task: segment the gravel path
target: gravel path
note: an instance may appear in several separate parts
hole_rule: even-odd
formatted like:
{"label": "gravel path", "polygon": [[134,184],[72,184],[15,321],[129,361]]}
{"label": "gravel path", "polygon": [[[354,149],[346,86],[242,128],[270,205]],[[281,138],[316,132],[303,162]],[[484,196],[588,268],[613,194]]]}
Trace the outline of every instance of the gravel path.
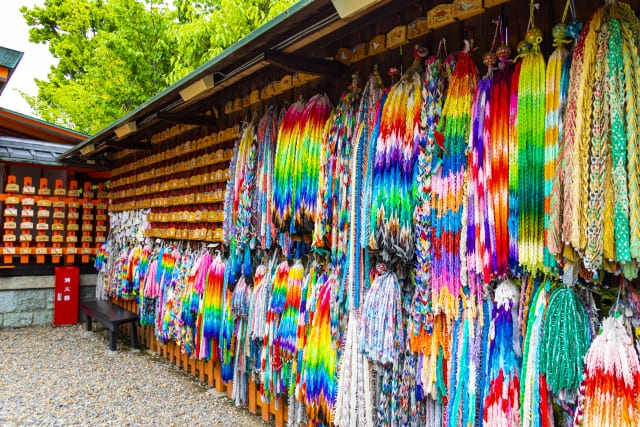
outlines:
{"label": "gravel path", "polygon": [[0,426],[27,425],[67,426],[71,425],[210,426],[266,426],[259,417],[251,414],[244,408],[236,408],[227,397],[216,397],[215,391],[155,354],[131,349],[119,343],[119,351],[111,352],[108,348],[107,332],[87,332],[81,324],[67,327],[46,326],[17,329],[0,329]]}

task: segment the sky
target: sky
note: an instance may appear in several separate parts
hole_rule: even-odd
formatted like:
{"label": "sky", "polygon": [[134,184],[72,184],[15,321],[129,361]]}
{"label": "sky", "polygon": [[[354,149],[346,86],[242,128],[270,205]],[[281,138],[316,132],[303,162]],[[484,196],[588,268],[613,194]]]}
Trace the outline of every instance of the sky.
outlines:
{"label": "sky", "polygon": [[30,95],[37,95],[37,87],[33,78],[45,80],[50,70],[50,66],[58,62],[50,53],[47,46],[43,44],[36,44],[29,42],[28,27],[19,9],[23,5],[30,8],[36,5],[42,6],[45,0],[0,0],[0,46],[24,52],[23,57],[0,96],[0,106],[12,110],[29,115],[35,115],[27,103],[17,90],[23,91]]}

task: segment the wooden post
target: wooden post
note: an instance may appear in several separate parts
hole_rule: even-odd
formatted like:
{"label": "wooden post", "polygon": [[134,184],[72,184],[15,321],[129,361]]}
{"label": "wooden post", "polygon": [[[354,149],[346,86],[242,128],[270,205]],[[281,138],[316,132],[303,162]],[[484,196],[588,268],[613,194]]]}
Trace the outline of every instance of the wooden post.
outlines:
{"label": "wooden post", "polygon": [[216,361],[214,369],[215,385],[217,391],[221,393],[225,391],[224,388],[224,384],[222,380],[221,373],[221,366],[219,361]]}
{"label": "wooden post", "polygon": [[256,400],[257,398],[257,390],[256,383],[251,379],[249,379],[248,384],[248,409],[252,414],[256,414],[257,410],[257,404]]}
{"label": "wooden post", "polygon": [[280,397],[277,408],[274,407],[275,423],[276,427],[284,427],[284,399]]}
{"label": "wooden post", "polygon": [[226,385],[226,389],[227,397],[230,399],[232,399],[233,391],[233,383],[232,381],[228,381],[225,385]]}
{"label": "wooden post", "polygon": [[205,364],[203,360],[197,360],[196,364],[199,377],[200,381],[203,382],[205,381],[205,368],[204,370]]}
{"label": "wooden post", "polygon": [[260,402],[261,412],[261,416],[264,421],[269,422],[270,416],[270,407],[272,403],[263,402],[261,398]]}
{"label": "wooden post", "polygon": [[189,363],[190,359],[186,351],[182,353],[182,367],[185,372],[188,372],[189,370]]}
{"label": "wooden post", "polygon": [[214,364],[215,363],[210,360],[208,360],[205,365],[207,377],[208,384],[210,387],[214,387],[214,373],[215,369]]}
{"label": "wooden post", "polygon": [[197,369],[196,364],[197,364],[197,360],[194,355],[193,354],[191,358],[189,358],[189,362],[191,370],[191,374],[195,377],[197,376],[197,372],[196,374]]}

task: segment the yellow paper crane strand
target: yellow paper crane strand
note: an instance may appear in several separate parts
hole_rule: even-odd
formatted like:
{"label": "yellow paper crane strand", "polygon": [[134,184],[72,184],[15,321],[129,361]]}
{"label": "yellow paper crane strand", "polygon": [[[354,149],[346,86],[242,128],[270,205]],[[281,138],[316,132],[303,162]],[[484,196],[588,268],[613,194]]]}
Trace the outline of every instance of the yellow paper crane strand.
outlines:
{"label": "yellow paper crane strand", "polygon": [[[585,269],[596,270],[601,267],[603,249],[605,172],[605,167],[608,155],[608,132],[609,128],[608,115],[608,102],[606,86],[606,68],[604,59],[596,62],[595,71],[595,83],[593,95],[592,144],[589,166],[590,185],[588,194],[587,243],[584,259]],[[606,58],[608,47],[609,32],[607,23],[603,23],[598,36],[598,47],[597,54],[598,58]]]}
{"label": "yellow paper crane strand", "polygon": [[604,213],[603,236],[603,262],[607,270],[612,271],[615,267],[612,265],[608,266],[606,265],[611,263],[616,259],[615,250],[614,215],[614,197],[612,171],[613,165],[610,150],[610,145],[607,146],[609,154],[606,160],[605,165],[605,174]]}
{"label": "yellow paper crane strand", "polygon": [[595,40],[595,28],[599,28],[603,12],[602,8],[595,12],[591,20],[587,22],[574,51],[571,67],[570,79],[563,140],[564,146],[562,157],[563,166],[562,179],[563,198],[562,227],[562,239],[566,244],[570,244],[573,222],[575,221],[576,199],[580,199],[578,194],[573,194],[579,192],[578,184],[574,178],[574,172],[576,159],[579,155],[576,138],[577,132],[576,124],[578,111],[581,107],[584,95],[581,83],[583,79],[583,59],[587,56],[593,56],[593,52],[586,51],[589,43],[593,44]]}
{"label": "yellow paper crane strand", "polygon": [[586,245],[586,232],[588,196],[588,159],[591,125],[592,100],[589,95],[593,93],[595,64],[597,59],[596,54],[597,30],[601,27],[594,16],[585,42],[583,58],[583,64],[576,107],[576,120],[575,124],[576,148],[573,153],[574,155],[572,176],[573,188],[571,196],[573,205],[575,210],[573,218],[567,218],[571,222],[570,243],[579,253],[583,253]]}
{"label": "yellow paper crane strand", "polygon": [[626,95],[627,154],[628,155],[627,164],[629,205],[630,245],[631,258],[640,259],[640,134],[638,114],[640,114],[640,107],[638,98],[640,85],[639,78],[640,60],[636,43],[639,30],[638,20],[630,9],[622,4],[618,9],[621,16],[623,42],[623,51]]}

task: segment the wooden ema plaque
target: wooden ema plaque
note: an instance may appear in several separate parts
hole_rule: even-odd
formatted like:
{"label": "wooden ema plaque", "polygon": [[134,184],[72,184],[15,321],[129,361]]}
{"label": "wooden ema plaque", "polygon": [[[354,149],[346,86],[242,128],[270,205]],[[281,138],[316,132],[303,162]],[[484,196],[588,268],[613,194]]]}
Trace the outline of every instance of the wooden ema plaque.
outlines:
{"label": "wooden ema plaque", "polygon": [[420,17],[413,21],[408,25],[407,34],[407,39],[414,39],[423,35],[427,34],[430,30],[428,25],[428,21],[426,17]]}
{"label": "wooden ema plaque", "polygon": [[[52,235],[51,240],[52,244],[51,255],[51,262],[57,264],[61,262],[62,256],[62,248],[64,224],[64,216],[66,203],[62,200],[56,200],[53,204],[54,213],[53,214]],[[66,189],[64,189],[62,180],[56,180],[55,185],[54,194],[58,196],[66,196],[67,194]],[[77,181],[71,181],[69,190],[77,192]]]}
{"label": "wooden ema plaque", "polygon": [[[23,203],[28,199],[22,199],[21,220],[20,251],[20,264],[27,264],[29,261],[29,257],[32,252],[31,243],[33,238],[32,233],[34,227],[33,220],[34,212],[31,205]],[[23,184],[23,193],[28,195],[35,194],[35,188],[33,185],[32,177],[24,177]],[[31,198],[29,202],[34,201]]]}
{"label": "wooden ema plaque", "polygon": [[430,29],[435,29],[449,24],[455,22],[454,14],[453,9],[453,5],[449,3],[445,4],[441,4],[433,8],[429,11],[427,15],[428,25]]}
{"label": "wooden ema plaque", "polygon": [[[96,226],[95,235],[96,233],[94,250],[95,250],[97,254],[97,248],[106,240],[107,232],[107,220],[108,222],[107,211],[108,205],[106,199],[98,198],[95,204],[96,209],[95,222]],[[103,195],[104,193],[104,185],[102,182],[99,186]]]}
{"label": "wooden ema plaque", "polygon": [[[11,227],[11,223],[15,224],[15,220],[17,215],[17,204],[19,200],[17,197],[9,197],[5,199],[5,221],[3,229],[3,260],[4,264],[12,264],[13,260],[13,256],[16,252],[16,238],[15,231],[16,227]],[[7,183],[4,190],[8,193],[17,193],[19,189],[17,184],[15,175],[9,175],[7,178]],[[15,211],[16,215],[10,216],[6,216],[7,212],[13,213]]]}
{"label": "wooden ema plaque", "polygon": [[484,3],[484,7],[487,8],[493,7],[504,3],[506,3],[510,0],[485,0]]}
{"label": "wooden ema plaque", "polygon": [[83,210],[82,219],[82,225],[81,230],[82,234],[81,241],[81,261],[85,263],[89,262],[90,255],[92,251],[93,243],[92,233],[93,229],[93,210],[94,206],[93,202],[89,200],[86,200],[82,205]]}
{"label": "wooden ema plaque", "polygon": [[377,35],[369,42],[368,49],[368,55],[372,56],[376,55],[386,50],[386,35]]}
{"label": "wooden ema plaque", "polygon": [[77,220],[79,219],[80,215],[78,211],[80,204],[79,199],[75,197],[69,197],[67,200],[67,218],[66,237],[65,241],[66,245],[66,255],[65,260],[67,264],[73,264],[75,261],[75,255],[78,251],[76,246],[77,240],[76,232],[78,228]]}
{"label": "wooden ema plaque", "polygon": [[387,33],[386,38],[386,45],[387,49],[393,49],[399,47],[408,43],[407,36],[407,25],[401,25],[396,27]]}
{"label": "wooden ema plaque", "polygon": [[[40,264],[45,263],[45,255],[49,254],[48,244],[50,241],[48,223],[48,216],[43,213],[45,212],[50,213],[49,211],[52,205],[51,200],[38,200],[37,204],[38,208],[38,215],[36,227],[37,232],[36,239],[36,246],[35,250],[36,256],[36,263]],[[43,196],[49,196],[51,193],[48,184],[47,178],[39,178],[38,195]]]}
{"label": "wooden ema plaque", "polygon": [[454,0],[452,6],[454,18],[458,20],[464,20],[479,14],[483,12],[484,10],[482,6],[482,0]]}

